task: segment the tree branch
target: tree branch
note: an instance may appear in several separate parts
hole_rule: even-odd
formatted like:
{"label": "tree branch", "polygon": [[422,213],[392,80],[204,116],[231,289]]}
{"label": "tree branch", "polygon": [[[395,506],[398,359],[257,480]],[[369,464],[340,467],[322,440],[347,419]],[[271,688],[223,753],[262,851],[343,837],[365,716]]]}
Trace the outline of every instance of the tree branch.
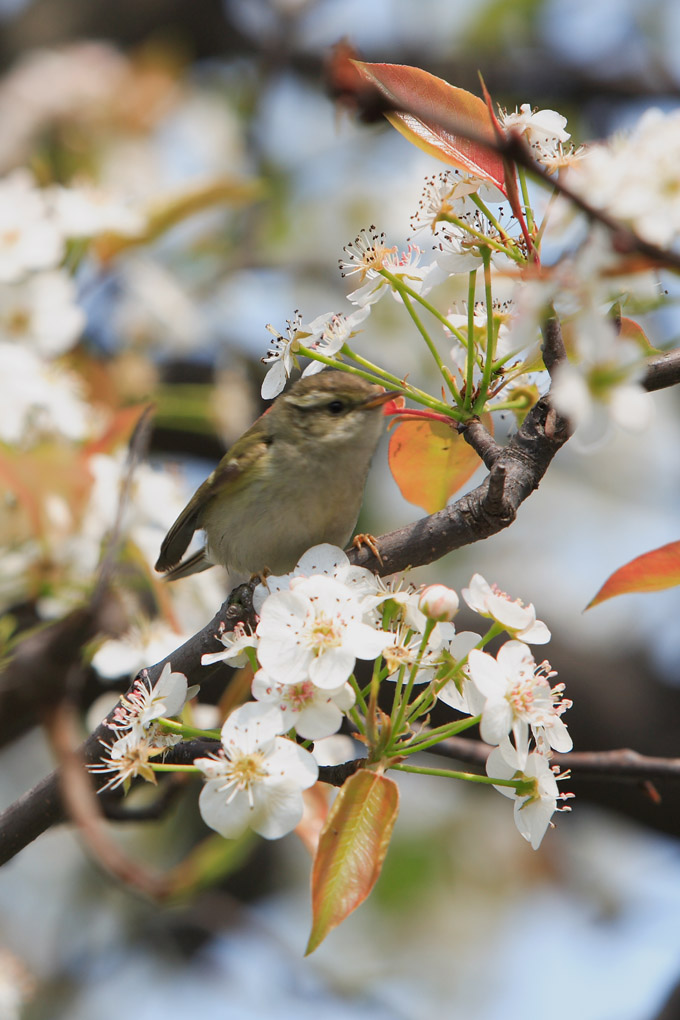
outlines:
{"label": "tree branch", "polygon": [[[523,424],[493,463],[504,472],[501,489],[499,477],[492,481],[492,474],[478,487],[442,511],[381,537],[378,541],[382,563],[365,546],[347,551],[350,560],[384,575],[434,561],[449,552],[495,534],[512,523],[521,503],[537,488],[554,456],[569,437],[568,423],[553,411],[548,398],[543,398],[529,413]],[[8,860],[44,831],[66,819],[55,772],[20,798],[0,816],[0,865]],[[152,682],[158,679],[166,662],[171,662],[173,669],[183,672],[194,682],[206,679],[211,671],[222,667],[204,667],[199,664],[202,654],[218,650],[222,646],[216,637],[221,625],[231,631],[238,620],[253,625],[252,589],[246,585],[234,591],[210,623],[164,660],[148,669]],[[680,383],[680,348],[650,359],[642,384],[649,390],[657,390]],[[93,762],[100,758],[100,740],[111,736],[104,722],[86,742],[83,749],[84,761]],[[564,761],[574,769],[574,754]],[[668,775],[668,766],[663,764],[664,775]]]}

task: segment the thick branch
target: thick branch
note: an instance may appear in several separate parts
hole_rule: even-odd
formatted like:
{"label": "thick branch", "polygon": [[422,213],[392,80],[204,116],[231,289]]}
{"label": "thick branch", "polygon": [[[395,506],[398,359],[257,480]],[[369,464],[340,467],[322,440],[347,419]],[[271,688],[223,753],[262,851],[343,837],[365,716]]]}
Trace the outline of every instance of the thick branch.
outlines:
{"label": "thick branch", "polygon": [[[551,409],[548,399],[543,397],[528,414],[522,426],[495,460],[493,473],[475,489],[441,511],[382,537],[377,542],[382,560],[381,564],[366,545],[347,554],[353,562],[384,575],[432,562],[449,552],[496,534],[512,523],[521,504],[538,486],[554,456],[570,436],[568,423]],[[503,472],[502,499],[498,498],[500,473]]]}

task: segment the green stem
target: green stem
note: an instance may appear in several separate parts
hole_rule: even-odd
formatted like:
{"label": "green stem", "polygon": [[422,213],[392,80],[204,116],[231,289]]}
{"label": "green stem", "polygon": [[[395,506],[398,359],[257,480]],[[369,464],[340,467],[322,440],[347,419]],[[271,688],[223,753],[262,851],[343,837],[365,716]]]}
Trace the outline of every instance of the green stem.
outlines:
{"label": "green stem", "polygon": [[465,344],[466,339],[462,333],[433,304],[403,281],[386,270],[382,270],[382,275],[384,275],[402,295],[406,294],[411,298],[416,301],[459,340],[461,343]]}
{"label": "green stem", "polygon": [[414,663],[410,671],[408,680],[402,694],[401,701],[396,718],[394,721],[392,731],[396,738],[399,734],[403,725],[407,707],[419,668],[428,643],[433,630],[436,625],[435,621],[428,619],[425,628],[418,652]]}
{"label": "green stem", "polygon": [[469,196],[472,202],[476,205],[491,224],[498,232],[505,242],[514,245],[515,241],[507,232],[495,215],[491,211],[486,204],[476,192]]}
{"label": "green stem", "polygon": [[469,275],[468,298],[468,324],[466,378],[465,407],[470,410],[472,406],[472,397],[474,382],[475,347],[474,328],[474,316],[475,294],[477,269],[471,271]]}
{"label": "green stem", "polygon": [[526,257],[512,246],[508,246],[488,236],[484,232],[473,227],[467,222],[457,217],[447,215],[443,215],[440,220],[448,222],[459,227],[477,239],[480,243],[480,247],[487,247],[495,251],[504,253],[511,259],[519,263],[526,263]]}
{"label": "green stem", "polygon": [[356,702],[365,717],[367,711],[367,705],[362,691],[357,682],[356,678],[353,673],[349,679],[356,696]]}
{"label": "green stem", "polygon": [[178,765],[157,763],[149,763],[154,772],[186,772],[199,774],[203,771],[193,765]]}
{"label": "green stem", "polygon": [[164,729],[169,732],[175,733],[187,738],[199,738],[221,740],[221,735],[220,731],[214,730],[205,730],[190,726],[182,723],[178,723],[168,719],[160,718],[155,721]]}
{"label": "green stem", "polygon": [[399,771],[440,777],[457,779],[489,785],[513,787],[517,790],[525,784],[526,780],[503,780],[481,775],[442,769],[436,769],[399,764],[393,764],[388,767]]}
{"label": "green stem", "polygon": [[427,734],[398,745],[398,749],[394,753],[411,754],[425,750],[439,743],[443,740],[456,735],[480,723],[481,715],[473,717],[468,717],[451,724],[446,724],[427,731]]}
{"label": "green stem", "polygon": [[[460,399],[457,388],[450,374],[446,371],[442,360],[437,350],[435,345],[424,326],[413,305],[404,285],[396,277],[392,277],[394,285],[399,292],[405,307],[411,318],[424,340],[438,368],[448,385],[456,402],[460,403]],[[393,274],[388,274],[389,278]]]}
{"label": "green stem", "polygon": [[490,382],[493,363],[495,346],[492,289],[490,267],[491,251],[487,249],[480,249],[483,261],[485,288],[485,297],[487,320],[487,341],[483,373],[478,396],[473,405],[473,412],[480,413],[485,404]]}
{"label": "green stem", "polygon": [[523,167],[518,167],[518,173],[522,195],[528,231],[532,234],[534,227],[533,211],[530,204],[528,192],[528,186],[526,174]]}

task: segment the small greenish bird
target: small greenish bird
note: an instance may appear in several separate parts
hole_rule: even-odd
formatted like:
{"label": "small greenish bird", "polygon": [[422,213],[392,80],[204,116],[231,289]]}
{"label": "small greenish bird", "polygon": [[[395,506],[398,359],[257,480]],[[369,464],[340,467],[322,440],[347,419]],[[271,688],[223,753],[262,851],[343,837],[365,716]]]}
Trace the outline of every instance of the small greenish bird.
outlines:
{"label": "small greenish bird", "polygon": [[[384,389],[353,375],[338,371],[326,371],[301,379],[276,399],[270,408],[236,441],[175,521],[163,542],[155,569],[172,581],[219,563],[231,571],[253,575],[265,571],[282,574],[292,570],[300,557],[308,548],[323,542],[345,547],[357,521],[370,462],[382,431],[384,403],[401,393]],[[195,530],[204,529],[208,540],[202,550],[182,561]]]}

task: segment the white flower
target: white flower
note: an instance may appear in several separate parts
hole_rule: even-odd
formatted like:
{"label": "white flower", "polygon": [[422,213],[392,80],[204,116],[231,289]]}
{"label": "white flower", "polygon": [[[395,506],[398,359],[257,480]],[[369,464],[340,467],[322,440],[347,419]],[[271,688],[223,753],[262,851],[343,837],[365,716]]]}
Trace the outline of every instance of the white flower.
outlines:
{"label": "white flower", "polygon": [[[484,705],[484,697],[471,681],[467,663],[454,679],[449,680],[437,693],[437,698],[452,708],[464,714],[473,715],[479,715]],[[449,668],[460,663],[469,656],[471,650],[477,646],[481,640],[481,636],[474,632],[465,631],[457,633],[447,650],[452,661]]]}
{"label": "white flower", "polygon": [[[458,664],[481,639],[479,635],[468,632],[456,633],[454,624],[443,622],[435,625],[428,639],[427,645],[419,660],[418,667],[413,682],[418,684],[432,682],[443,682],[457,671]],[[395,644],[385,649],[383,653],[389,672],[388,679],[394,679],[401,667],[405,667],[405,680],[418,659],[423,637],[421,633],[413,633],[402,623],[397,629]],[[448,689],[456,683],[452,681],[443,688]],[[454,707],[461,708],[458,704],[454,705],[452,700],[447,701]]]}
{"label": "white flower", "polygon": [[323,690],[307,679],[293,684],[284,684],[273,682],[264,670],[259,670],[253,678],[252,687],[253,697],[260,702],[268,702],[279,709],[282,719],[282,727],[284,731],[294,727],[297,733],[304,739],[315,740],[335,734],[341,725],[343,714],[351,709],[355,702],[354,692],[350,684],[346,683],[335,690]]}
{"label": "white flower", "polygon": [[48,358],[62,354],[77,341],[85,325],[85,314],[76,301],[76,288],[73,279],[60,269],[32,275],[22,282],[13,284],[0,284],[0,342],[21,342],[30,345],[41,355]]}
{"label": "white flower", "polygon": [[397,251],[396,246],[386,247],[385,242],[385,233],[378,233],[376,226],[372,225],[366,230],[362,230],[355,239],[343,248],[347,258],[339,259],[339,267],[343,278],[352,275],[358,274],[359,282],[363,283],[366,278],[373,279],[379,276],[379,272],[388,256],[392,255]]}
{"label": "white flower", "polygon": [[247,648],[256,648],[258,643],[255,635],[246,632],[243,624],[237,624],[234,631],[220,633],[219,638],[225,648],[224,652],[206,653],[201,658],[202,665],[210,665],[220,661],[228,663],[234,667],[244,667],[250,662],[247,652]]}
{"label": "white flower", "polygon": [[28,171],[21,169],[15,171],[0,181],[0,282],[16,282],[23,278],[28,272],[55,267],[61,260],[64,250],[63,237],[49,214],[44,193],[39,189]]}
{"label": "white flower", "polygon": [[318,775],[318,767],[311,754],[291,741],[279,736],[282,730],[281,713],[274,707],[257,703],[248,703],[235,710],[224,723],[221,733],[223,749],[218,757],[196,759],[194,764],[206,774],[207,781],[199,797],[199,808],[205,823],[227,838],[238,838],[248,827],[268,839],[279,838],[296,827],[303,815],[302,791],[313,785]]}
{"label": "white flower", "polygon": [[72,440],[84,439],[93,425],[92,410],[85,400],[81,399],[81,382],[74,374],[54,364],[45,363],[35,352],[20,345],[0,342],[0,360],[3,370],[0,376],[0,439],[13,444],[24,443],[29,444],[46,435],[61,435]]}
{"label": "white flower", "polygon": [[299,348],[300,339],[309,335],[303,330],[300,311],[296,311],[292,320],[287,320],[286,336],[280,333],[270,324],[266,324],[266,328],[274,337],[268,352],[261,360],[263,364],[272,366],[268,369],[262,384],[261,393],[263,399],[272,399],[282,391],[292,371],[297,365],[296,353]]}
{"label": "white flower", "polygon": [[457,612],[459,605],[458,597],[455,591],[441,584],[433,584],[424,588],[420,595],[418,607],[427,618],[440,622],[451,621]]}
{"label": "white flower", "polygon": [[498,188],[484,180],[456,169],[445,171],[426,180],[424,190],[416,213],[411,219],[411,226],[414,232],[428,226],[434,234],[439,223],[451,217],[459,218],[463,214],[471,212],[475,207],[468,197],[472,194],[477,194],[486,202],[498,203],[503,201],[504,197]]}
{"label": "white flower", "polygon": [[[355,334],[357,326],[366,319],[370,312],[370,307],[358,309],[350,315],[346,315],[339,313],[325,313],[310,322],[304,329],[310,333],[312,338],[307,342],[307,346],[327,357],[332,357],[339,352],[345,343]],[[306,376],[320,372],[326,367],[323,362],[312,361],[305,369],[301,375]]]}
{"label": "white flower", "polygon": [[551,401],[556,411],[569,419],[574,428],[580,428],[583,441],[590,446],[606,435],[610,418],[617,425],[631,431],[639,431],[649,426],[654,410],[651,396],[636,380],[642,370],[638,351],[632,349],[633,345],[620,340],[620,351],[612,350],[612,359],[608,362],[603,358],[598,362],[591,358],[575,364],[568,362],[561,363],[552,374]]}
{"label": "white flower", "polygon": [[180,634],[164,620],[158,619],[150,622],[142,622],[128,631],[122,638],[106,640],[97,651],[92,660],[92,664],[99,674],[106,679],[113,679],[125,675],[133,675],[148,664],[162,660],[188,638],[189,634]]}
{"label": "white flower", "polygon": [[471,650],[468,657],[468,670],[473,683],[486,700],[482,712],[480,731],[483,740],[490,744],[498,744],[512,731],[518,754],[526,756],[530,732],[541,748],[547,746],[563,752],[569,751],[573,745],[561,715],[572,703],[562,697],[564,684],[551,687],[548,679],[555,675],[547,662],[537,665],[527,645],[515,640],[504,643],[496,658],[477,649]]}
{"label": "white flower", "polygon": [[[157,746],[149,737],[141,727],[134,727],[110,744],[102,743],[106,753],[99,763],[88,765],[88,771],[97,774],[111,774],[111,778],[99,789],[99,793],[124,786],[126,791],[134,778],[141,777],[147,782],[156,783],[156,776],[151,763],[151,759],[161,754],[166,746]],[[176,736],[175,740],[182,739]]]}
{"label": "white flower", "polygon": [[[513,787],[501,786],[494,787],[502,794],[514,800],[514,819],[519,832],[531,845],[533,849],[537,850],[548,827],[553,813],[557,810],[557,801],[567,799],[571,794],[560,794],[557,785],[557,776],[543,755],[535,750],[523,761],[509,744],[495,749],[488,756],[486,770],[489,777],[500,779],[523,779],[532,784],[531,791],[519,794]],[[570,810],[564,807],[558,810]]]}
{"label": "white flower", "polygon": [[307,550],[290,573],[283,575],[268,575],[265,580],[256,587],[253,596],[254,611],[259,615],[266,598],[275,592],[289,589],[294,578],[319,575],[329,577],[339,581],[347,587],[361,600],[375,595],[382,583],[381,579],[365,568],[352,565],[346,553],[341,549],[328,543],[322,543]]}
{"label": "white flower", "polygon": [[[439,254],[435,256],[436,263],[444,273],[453,275],[471,271],[480,267],[483,263],[482,248],[490,249],[491,263],[496,267],[510,269],[514,264],[504,252],[498,249],[497,245],[506,243],[496,227],[475,207],[474,212],[464,214],[460,217],[471,229],[455,224],[447,224],[446,229],[439,234]],[[486,243],[486,238],[496,246],[494,247]]]}
{"label": "white flower", "polygon": [[[424,296],[438,283],[444,279],[444,275],[436,263],[419,266],[422,250],[417,246],[409,244],[406,251],[399,253],[396,249],[384,256],[381,268],[396,276],[413,290]],[[379,274],[368,274],[364,284],[347,295],[349,302],[367,310],[386,293],[391,293],[396,300],[401,301],[401,295],[395,290],[391,281]]]}
{"label": "white flower", "polygon": [[164,717],[171,717],[179,715],[187,698],[187,678],[185,674],[172,671],[170,663],[166,663],[156,683],[152,686],[146,669],[134,682],[131,690],[121,698],[110,724],[111,728],[118,730],[136,726],[146,729],[157,719]]}
{"label": "white flower", "polygon": [[534,152],[535,158],[540,161],[545,157],[553,156],[558,146],[568,141],[571,136],[565,129],[567,119],[554,110],[547,110],[532,109],[529,103],[521,104],[519,111],[510,112],[500,111],[498,120],[505,129],[524,136]]}
{"label": "white flower", "polygon": [[469,588],[462,589],[461,594],[470,608],[484,617],[493,619],[503,627],[510,635],[530,644],[542,644],[550,641],[550,632],[543,622],[537,620],[533,603],[526,606],[519,600],[513,600],[495,585],[490,586],[480,574],[474,574],[471,580]]}
{"label": "white flower", "polygon": [[629,133],[616,134],[605,143],[589,147],[568,174],[567,182],[591,203],[633,227],[649,241],[667,247],[680,234],[680,190],[678,186],[678,167],[680,160],[680,112],[676,109],[666,113],[658,109],[648,109]]}
{"label": "white flower", "polygon": [[352,672],[356,659],[374,659],[394,638],[362,622],[362,606],[348,587],[327,576],[315,576],[310,578],[299,577],[292,580],[289,591],[274,592],[263,604],[257,634],[260,640],[258,656],[260,663],[272,679],[281,683],[294,683],[307,679],[325,690],[333,690],[345,683]]}
{"label": "white flower", "polygon": [[134,236],[142,234],[146,225],[145,218],[127,202],[105,190],[89,185],[67,187],[55,186],[46,190],[46,198],[53,212],[56,221],[63,235],[70,238],[89,238],[105,232],[112,232],[125,236]]}

